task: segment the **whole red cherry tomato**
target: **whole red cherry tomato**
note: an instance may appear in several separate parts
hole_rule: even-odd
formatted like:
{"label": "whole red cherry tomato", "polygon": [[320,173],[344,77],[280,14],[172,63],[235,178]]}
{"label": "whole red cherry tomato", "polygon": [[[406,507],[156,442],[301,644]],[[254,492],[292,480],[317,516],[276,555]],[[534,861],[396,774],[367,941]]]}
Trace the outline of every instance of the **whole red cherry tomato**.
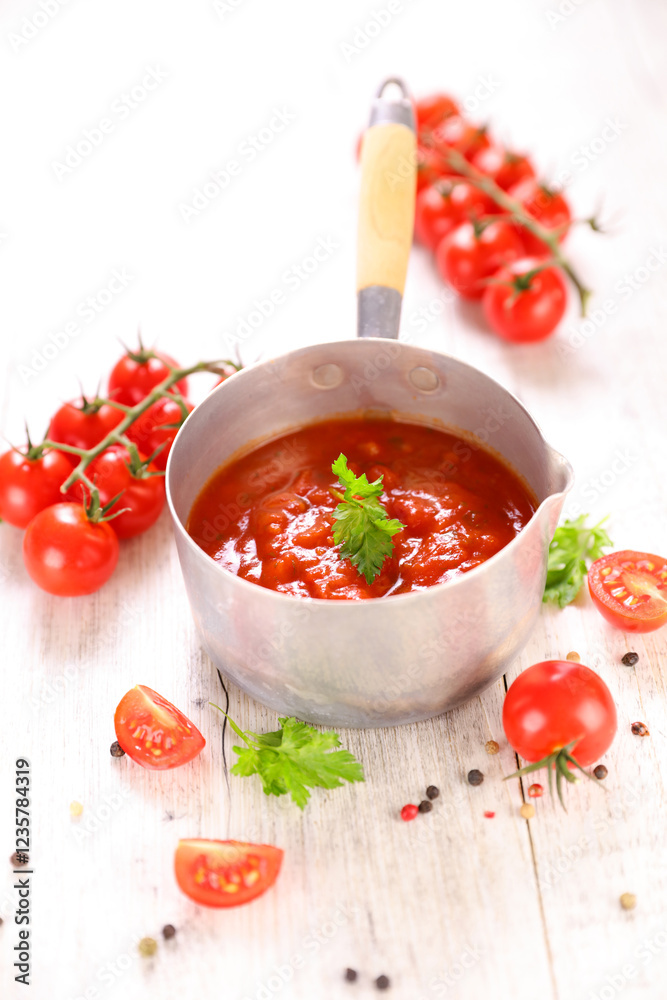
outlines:
{"label": "whole red cherry tomato", "polygon": [[[558,231],[558,240],[562,241],[565,237],[571,221],[571,212],[568,204],[563,195],[532,178],[527,178],[509,190],[508,194],[520,202],[529,214],[546,229]],[[548,246],[523,227],[519,226],[520,235],[527,253],[534,256],[550,254]]]}
{"label": "whole red cherry tomato", "polygon": [[490,200],[475,186],[464,180],[451,177],[444,177],[433,185],[422,190],[417,197],[415,213],[415,236],[419,242],[431,249],[435,250],[442,239],[461,223],[473,217],[479,217],[492,211]]}
{"label": "whole red cherry tomato", "polygon": [[[134,442],[144,455],[151,457],[158,447],[163,446],[153,460],[153,465],[158,469],[165,471],[169,453],[175,437],[185,418],[177,401],[163,397],[151,405],[128,429],[126,433],[127,437]],[[189,414],[194,408],[193,404],[187,400],[183,401]]]}
{"label": "whole red cherry tomato", "polygon": [[417,193],[431,185],[446,174],[446,167],[443,161],[442,155],[432,148],[421,146],[417,146]]}
{"label": "whole red cherry tomato", "polygon": [[482,297],[486,286],[486,280],[504,265],[508,264],[524,255],[523,245],[512,224],[502,221],[486,223],[484,219],[477,222],[464,223],[443,239],[436,250],[436,264],[443,278],[462,296],[474,299]]}
{"label": "whole red cherry tomato", "polygon": [[98,405],[83,399],[67,402],[58,409],[51,420],[48,432],[49,439],[78,448],[88,450],[104,439],[110,431],[114,429],[124,416],[121,410],[104,403]]}
{"label": "whole red cherry tomato", "polygon": [[[91,463],[86,471],[88,477],[99,490],[100,504],[103,508],[116,497],[120,497],[108,513],[113,515],[115,510],[123,512],[109,519],[109,524],[119,538],[127,539],[142,533],[153,525],[161,513],[165,500],[164,477],[154,474],[157,470],[153,464],[136,468],[128,451],[123,445],[117,444],[107,448]],[[87,495],[86,488],[78,481],[68,492],[68,499],[81,502]]]}
{"label": "whole red cherry tomato", "polygon": [[23,557],[28,574],[41,589],[58,596],[80,596],[95,592],[110,578],[117,563],[119,551],[119,540],[107,521],[91,521],[82,504],[63,502],[46,508],[37,514],[27,527],[23,542]]}
{"label": "whole red cherry tomato", "polygon": [[415,103],[416,124],[418,132],[429,131],[436,127],[446,118],[453,115],[458,115],[458,106],[452,98],[444,94],[435,94],[421,99]]}
{"label": "whole red cherry tomato", "polygon": [[588,572],[588,585],[595,607],[611,625],[628,632],[641,633],[653,631],[667,624],[667,559],[648,553],[625,550],[608,554],[593,562]]}
{"label": "whole red cherry tomato", "polygon": [[560,269],[553,267],[541,267],[538,258],[521,258],[498,271],[483,293],[483,306],[486,317],[493,331],[504,339],[516,342],[531,342],[545,339],[556,329],[565,312],[567,301],[566,285]]}
{"label": "whole red cherry tomato", "polygon": [[[167,354],[160,352],[152,352],[141,348],[135,352],[128,352],[116,363],[109,377],[108,387],[110,399],[129,406],[134,406],[147,396],[151,390],[170,375],[170,366],[179,367],[177,362]],[[175,384],[175,390],[183,395],[187,394],[187,378]]]}
{"label": "whole red cherry tomato", "polygon": [[30,446],[21,451],[12,449],[0,455],[0,518],[19,528],[25,528],[40,511],[63,500],[60,488],[72,471],[72,464],[63,452],[52,450],[45,450],[40,456],[36,451],[36,457],[30,457],[34,450]]}
{"label": "whole red cherry tomato", "polygon": [[525,155],[513,153],[498,146],[490,145],[476,153],[472,160],[473,165],[478,169],[493,179],[498,186],[507,191],[525,179],[535,177],[535,170],[529,158]]}
{"label": "whole red cherry tomato", "polygon": [[485,126],[476,126],[459,116],[451,116],[446,118],[432,131],[431,136],[437,150],[446,155],[448,149],[453,149],[459,152],[468,160],[472,160],[479,151],[490,145],[490,141]]}

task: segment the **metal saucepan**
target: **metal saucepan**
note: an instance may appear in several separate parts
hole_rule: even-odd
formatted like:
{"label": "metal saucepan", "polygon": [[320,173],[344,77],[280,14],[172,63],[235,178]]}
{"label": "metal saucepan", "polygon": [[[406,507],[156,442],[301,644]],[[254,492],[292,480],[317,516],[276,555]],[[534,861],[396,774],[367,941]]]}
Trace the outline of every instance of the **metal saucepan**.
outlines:
{"label": "metal saucepan", "polygon": [[[415,187],[415,137],[412,105],[401,83],[401,98],[386,99],[384,84],[374,104],[363,147],[358,266],[359,339],[307,347],[248,368],[232,376],[194,409],[175,439],[167,469],[167,497],[174,522],[178,551],[192,612],[203,645],[216,666],[249,695],[284,714],[324,725],[366,727],[401,724],[429,718],[465,702],[498,678],[523,647],[539,614],[546,574],[548,547],[573,476],[570,465],[546,443],[533,419],[512,395],[484,374],[454,358],[397,341],[402,296],[412,235]],[[513,541],[483,564],[450,581],[421,591],[364,601],[304,600],[261,587],[224,570],[193,541],[185,527],[194,499],[215,470],[242,449],[327,417],[360,411],[390,413],[400,418],[451,428],[467,439],[469,447],[491,446],[526,480],[540,503],[535,515]],[[221,509],[210,527],[218,531],[232,512]]]}

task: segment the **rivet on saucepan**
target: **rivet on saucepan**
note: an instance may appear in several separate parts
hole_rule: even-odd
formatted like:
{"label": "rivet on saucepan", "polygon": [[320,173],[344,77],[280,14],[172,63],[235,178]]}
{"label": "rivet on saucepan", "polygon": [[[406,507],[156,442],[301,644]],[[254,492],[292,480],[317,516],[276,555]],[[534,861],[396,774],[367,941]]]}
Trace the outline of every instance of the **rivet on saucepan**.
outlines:
{"label": "rivet on saucepan", "polygon": [[343,381],[344,375],[343,369],[338,365],[334,363],[326,363],[316,367],[311,374],[311,380],[315,387],[323,389],[331,389],[337,387]]}
{"label": "rivet on saucepan", "polygon": [[422,366],[418,366],[411,370],[409,374],[409,378],[413,386],[421,392],[426,393],[432,392],[436,390],[440,384],[440,380],[437,374],[430,369]]}

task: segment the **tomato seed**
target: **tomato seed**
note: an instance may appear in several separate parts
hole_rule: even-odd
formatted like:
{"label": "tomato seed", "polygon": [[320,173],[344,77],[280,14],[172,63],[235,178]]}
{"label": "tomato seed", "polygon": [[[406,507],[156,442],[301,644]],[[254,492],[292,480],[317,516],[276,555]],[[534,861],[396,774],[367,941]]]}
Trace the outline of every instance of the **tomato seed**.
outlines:
{"label": "tomato seed", "polygon": [[433,807],[431,800],[426,799],[421,802],[418,808],[420,813],[426,813],[431,811]]}
{"label": "tomato seed", "polygon": [[596,766],[593,772],[595,778],[599,780],[603,780],[607,777],[608,771],[605,765],[601,764]]}
{"label": "tomato seed", "polygon": [[162,931],[163,937],[167,940],[174,938],[176,934],[176,929],[172,924],[168,924],[163,927]]}
{"label": "tomato seed", "polygon": [[375,981],[376,988],[380,990],[387,990],[390,986],[390,982],[389,978],[385,975],[380,975]]}
{"label": "tomato seed", "polygon": [[351,968],[347,968],[345,972],[345,980],[349,982],[355,982],[358,977],[357,971]]}
{"label": "tomato seed", "polygon": [[430,785],[426,790],[426,795],[428,799],[433,800],[439,796],[440,792],[438,786]]}
{"label": "tomato seed", "polygon": [[530,785],[528,789],[528,795],[532,798],[538,798],[542,796],[544,792],[543,786],[539,783],[535,783]]}
{"label": "tomato seed", "polygon": [[644,737],[650,735],[648,728],[644,723],[640,722],[636,722],[631,725],[631,730],[633,734],[639,736]]}
{"label": "tomato seed", "polygon": [[407,821],[413,820],[417,816],[419,811],[419,807],[413,804],[406,804],[401,810],[400,816],[402,820]]}
{"label": "tomato seed", "polygon": [[619,900],[621,905],[623,909],[630,910],[635,909],[637,902],[637,898],[635,894],[626,892],[621,895]]}
{"label": "tomato seed", "polygon": [[110,752],[111,756],[116,757],[121,757],[125,755],[125,752],[120,745],[118,741],[114,741],[110,747]]}
{"label": "tomato seed", "polygon": [[76,801],[72,801],[69,808],[71,817],[74,819],[78,818],[82,815],[83,811],[83,806],[80,802]]}
{"label": "tomato seed", "polygon": [[474,769],[468,772],[467,779],[468,783],[473,786],[479,786],[484,780],[484,776],[482,772],[476,769]]}
{"label": "tomato seed", "polygon": [[486,741],[485,748],[486,752],[490,755],[494,755],[498,753],[500,748],[498,743],[494,740]]}
{"label": "tomato seed", "polygon": [[623,656],[621,661],[624,665],[629,666],[634,666],[638,662],[639,658],[638,654],[635,652],[628,652]]}

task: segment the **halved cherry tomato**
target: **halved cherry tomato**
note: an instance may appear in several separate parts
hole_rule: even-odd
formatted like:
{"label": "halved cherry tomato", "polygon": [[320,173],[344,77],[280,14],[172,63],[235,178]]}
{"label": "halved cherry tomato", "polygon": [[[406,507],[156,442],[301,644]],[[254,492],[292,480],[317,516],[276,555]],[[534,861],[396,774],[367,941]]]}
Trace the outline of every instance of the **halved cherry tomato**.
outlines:
{"label": "halved cherry tomato", "polygon": [[611,625],[628,632],[644,633],[654,631],[667,623],[667,559],[652,554],[627,550],[607,554],[592,564],[588,572],[588,586],[596,608]]}
{"label": "halved cherry tomato", "polygon": [[96,405],[80,399],[64,403],[51,419],[48,434],[49,439],[78,448],[86,450],[92,448],[106,437],[109,432],[123,419],[123,412],[107,404]]}
{"label": "halved cherry tomato", "polygon": [[478,169],[493,179],[498,186],[507,191],[525,179],[535,177],[535,169],[527,156],[511,152],[493,144],[476,153],[472,160],[473,165]]}
{"label": "halved cherry tomato", "polygon": [[451,177],[444,177],[433,185],[422,190],[417,197],[415,213],[415,236],[419,242],[431,249],[435,250],[442,239],[461,223],[473,217],[479,217],[493,210],[486,195],[473,185],[464,180]]}
{"label": "halved cherry tomato", "polygon": [[89,519],[82,504],[64,502],[49,506],[36,515],[27,527],[23,542],[23,557],[28,574],[40,588],[55,596],[80,596],[95,592],[110,578],[118,561],[119,545],[117,537],[107,521],[95,522]]}
{"label": "halved cherry tomato", "polygon": [[459,116],[451,116],[444,119],[431,133],[435,148],[445,155],[448,149],[455,149],[468,160],[472,160],[479,151],[490,145],[490,140],[485,126],[476,126]]}
{"label": "halved cherry tomato", "polygon": [[613,741],[617,728],[617,713],[610,691],[600,676],[583,664],[569,661],[551,660],[535,664],[523,671],[510,686],[503,705],[502,724],[510,745],[525,760],[532,763],[543,759],[574,741],[574,746],[570,751],[582,767],[592,764],[604,754]]}
{"label": "halved cherry tomato", "polygon": [[183,892],[196,903],[211,907],[233,907],[249,902],[261,895],[274,884],[281,868],[284,851],[271,845],[250,844],[231,840],[226,841],[218,840],[193,839],[180,841],[175,854],[175,871],[177,883]]}
{"label": "halved cherry tomato", "polygon": [[167,770],[184,764],[195,758],[205,746],[205,739],[191,721],[171,703],[148,686],[138,685],[124,695],[116,709],[114,723],[117,739],[121,747],[130,758],[145,768],[152,770]]}
{"label": "halved cherry tomato", "polygon": [[415,103],[415,109],[417,128],[418,132],[429,131],[437,126],[446,118],[453,115],[458,115],[459,109],[455,101],[446,94],[435,94],[421,99]]}
{"label": "halved cherry tomato", "polygon": [[493,331],[503,339],[515,342],[533,342],[545,339],[555,330],[564,314],[567,302],[566,285],[560,270],[554,267],[541,267],[538,258],[522,258],[497,271],[483,293],[483,306],[486,317]]}
{"label": "halved cherry tomato", "polygon": [[[527,211],[531,215],[546,229],[559,230],[558,240],[562,241],[565,237],[571,220],[571,212],[568,204],[563,195],[532,178],[528,178],[508,190],[509,195],[519,201]],[[536,256],[550,253],[548,246],[523,227],[518,226],[522,241],[528,254]]]}
{"label": "halved cherry tomato", "polygon": [[54,450],[46,450],[40,457],[30,458],[21,451],[12,449],[0,455],[0,518],[19,528],[25,528],[40,511],[62,501],[64,497],[59,489],[72,471],[72,464],[64,453]]}
{"label": "halved cherry tomato", "polygon": [[[169,376],[170,370],[169,366],[178,367],[178,363],[168,355],[162,352],[155,352],[155,356],[148,356],[152,353],[141,349],[136,352],[128,352],[117,362],[109,376],[108,386],[110,399],[129,406],[137,405],[157,385]],[[184,396],[187,392],[187,378],[175,384],[175,390]]]}
{"label": "halved cherry tomato", "polygon": [[501,267],[508,264],[524,255],[523,245],[512,224],[501,221],[486,223],[483,218],[479,223],[464,223],[443,239],[436,250],[436,264],[443,278],[462,296],[474,299],[482,297],[486,286],[486,279],[491,277]]}
{"label": "halved cherry tomato", "polygon": [[[184,417],[179,403],[164,396],[151,405],[128,429],[126,433],[127,437],[134,442],[144,456],[150,456],[162,445],[162,449],[155,457],[152,464],[158,469],[165,470],[171,447]],[[186,399],[185,404],[188,413],[194,409],[194,405]]]}

